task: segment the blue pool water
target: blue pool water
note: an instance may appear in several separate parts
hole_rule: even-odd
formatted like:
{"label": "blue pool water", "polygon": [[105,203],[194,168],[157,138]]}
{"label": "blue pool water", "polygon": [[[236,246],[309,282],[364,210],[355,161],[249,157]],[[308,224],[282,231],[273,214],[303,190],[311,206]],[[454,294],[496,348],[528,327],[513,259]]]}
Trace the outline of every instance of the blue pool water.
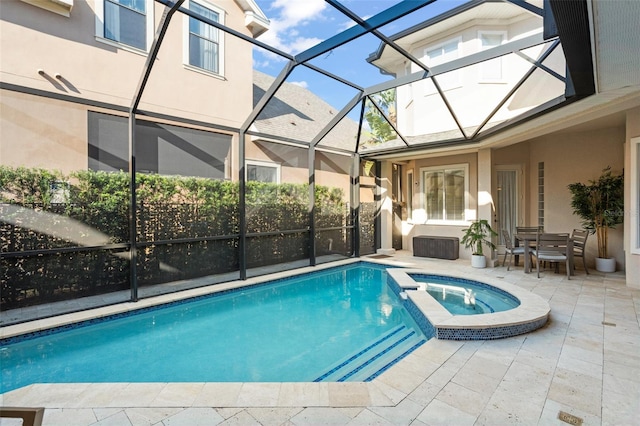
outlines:
{"label": "blue pool water", "polygon": [[278,281],[274,283],[188,301],[29,338],[5,340],[0,348],[2,379],[0,393],[34,383],[108,382],[180,382],[327,381],[368,381],[427,340],[387,283],[386,271],[378,265],[359,263]]}
{"label": "blue pool water", "polygon": [[504,291],[482,283],[464,279],[434,275],[416,274],[410,274],[414,281],[426,284],[426,291],[448,310],[452,315],[472,315],[505,311],[519,306],[520,302],[513,296]]}

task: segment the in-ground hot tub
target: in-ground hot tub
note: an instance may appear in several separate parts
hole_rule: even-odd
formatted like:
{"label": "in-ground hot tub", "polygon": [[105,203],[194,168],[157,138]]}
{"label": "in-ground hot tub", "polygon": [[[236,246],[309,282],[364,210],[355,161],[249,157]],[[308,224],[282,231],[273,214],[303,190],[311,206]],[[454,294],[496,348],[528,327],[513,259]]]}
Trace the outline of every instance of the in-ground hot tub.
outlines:
{"label": "in-ground hot tub", "polygon": [[[388,269],[388,283],[406,299],[406,306],[416,319],[425,318],[426,322],[422,327],[432,328],[436,338],[448,340],[486,340],[504,338],[531,332],[545,325],[551,312],[547,302],[539,296],[516,286],[496,279],[485,277],[480,281],[468,274],[445,275],[441,274],[430,274],[422,269]],[[487,294],[494,294],[498,298],[514,301],[513,307],[497,312],[491,308],[491,304],[483,302],[483,312],[472,315],[450,312],[427,290],[429,281],[435,281],[437,285],[450,287],[453,292],[463,294],[462,303],[471,302],[472,296],[476,299],[474,303],[478,306],[477,293],[468,289],[480,289]],[[453,290],[456,286],[459,290]]]}

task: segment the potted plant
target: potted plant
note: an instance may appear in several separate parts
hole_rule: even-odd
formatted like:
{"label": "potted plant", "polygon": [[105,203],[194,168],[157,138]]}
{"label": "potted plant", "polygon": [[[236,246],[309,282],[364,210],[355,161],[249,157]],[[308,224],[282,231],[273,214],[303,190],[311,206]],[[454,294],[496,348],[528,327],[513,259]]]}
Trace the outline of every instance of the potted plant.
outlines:
{"label": "potted plant", "polygon": [[598,258],[596,258],[596,269],[603,272],[615,272],[615,258],[608,258],[608,230],[623,222],[624,200],[624,179],[622,174],[613,174],[610,167],[606,167],[597,180],[590,180],[587,184],[581,183],[568,184],[568,188],[572,195],[571,204],[574,213],[582,219],[582,227],[597,235],[598,253]]}
{"label": "potted plant", "polygon": [[472,266],[478,268],[484,268],[486,265],[486,259],[483,253],[483,244],[485,244],[493,250],[496,248],[493,242],[488,238],[498,235],[491,227],[487,220],[482,219],[474,221],[469,228],[463,229],[464,235],[460,244],[464,244],[465,248],[472,250]]}

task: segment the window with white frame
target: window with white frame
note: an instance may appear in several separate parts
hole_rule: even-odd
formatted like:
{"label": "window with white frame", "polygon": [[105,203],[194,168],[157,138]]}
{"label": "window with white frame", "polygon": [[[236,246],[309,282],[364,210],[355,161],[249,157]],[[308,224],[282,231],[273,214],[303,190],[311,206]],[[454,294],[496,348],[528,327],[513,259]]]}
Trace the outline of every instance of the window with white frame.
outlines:
{"label": "window with white frame", "polygon": [[[480,65],[480,81],[485,82],[495,82],[503,80],[502,65],[502,58],[496,58],[491,60],[482,62]],[[481,50],[486,50],[503,44],[506,38],[506,31],[479,31],[478,36]]]}
{"label": "window with white frame", "polygon": [[427,222],[460,222],[466,220],[466,212],[468,205],[468,165],[466,164],[448,166],[421,168],[421,194]]}
{"label": "window with white frame", "polygon": [[269,183],[280,183],[280,165],[278,164],[260,161],[250,160],[246,160],[246,181],[253,181]]}
{"label": "window with white frame", "polygon": [[[459,45],[461,41],[461,38],[456,38],[425,49],[425,62],[428,67],[432,67],[455,60],[459,57]],[[435,76],[435,78],[442,90],[447,90],[460,86],[458,69],[446,73]],[[435,92],[435,88],[432,84],[427,84],[426,94],[430,94]]]}
{"label": "window with white frame", "polygon": [[[216,74],[223,75],[223,70],[222,62],[223,54],[223,33],[213,26],[190,16],[185,16],[186,35],[185,40],[185,64]],[[190,10],[211,21],[224,24],[224,12],[220,9],[213,5],[204,1],[189,0],[188,6]]]}
{"label": "window with white frame", "polygon": [[98,39],[109,42],[113,42],[125,46],[144,51],[146,51],[153,37],[153,0],[96,0],[96,35]]}

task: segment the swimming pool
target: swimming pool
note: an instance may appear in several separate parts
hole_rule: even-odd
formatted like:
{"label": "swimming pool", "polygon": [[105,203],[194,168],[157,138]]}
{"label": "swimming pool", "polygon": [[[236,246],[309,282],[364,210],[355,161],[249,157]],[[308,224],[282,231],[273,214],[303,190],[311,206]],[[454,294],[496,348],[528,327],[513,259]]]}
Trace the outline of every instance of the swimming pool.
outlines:
{"label": "swimming pool", "polygon": [[10,338],[1,342],[2,386],[1,393],[33,383],[112,382],[175,382],[366,381],[371,380],[418,347],[428,339],[387,284],[385,267],[362,262],[286,279],[131,313],[25,337]]}

